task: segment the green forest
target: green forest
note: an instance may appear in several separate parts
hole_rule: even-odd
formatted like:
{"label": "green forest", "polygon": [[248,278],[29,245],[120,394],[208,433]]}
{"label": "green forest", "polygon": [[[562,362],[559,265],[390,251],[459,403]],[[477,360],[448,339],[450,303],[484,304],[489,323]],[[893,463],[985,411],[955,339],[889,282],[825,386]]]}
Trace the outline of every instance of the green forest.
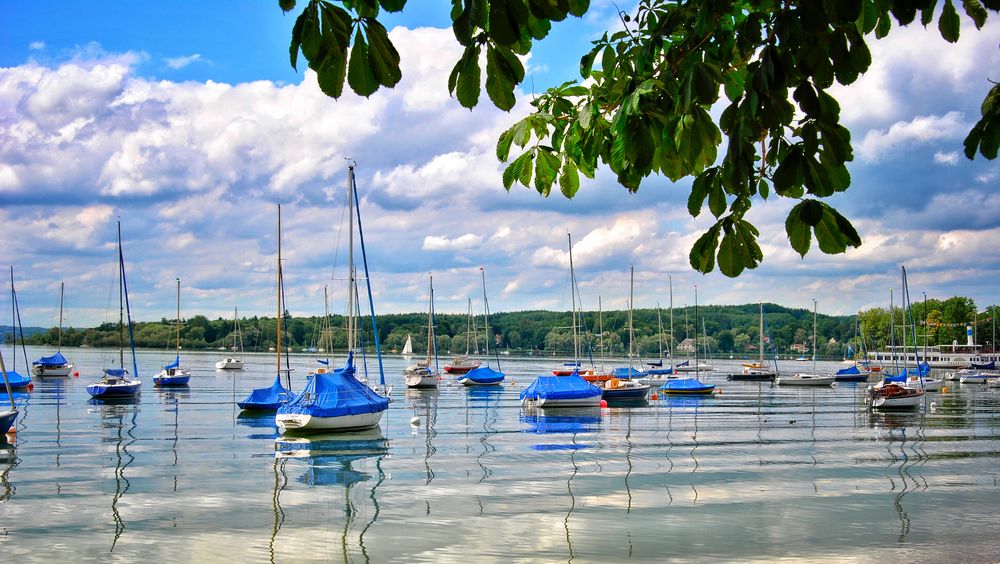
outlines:
{"label": "green forest", "polygon": [[[903,309],[869,309],[856,316],[818,315],[817,328],[819,357],[844,357],[849,344],[856,351],[903,343],[903,326],[917,326],[916,337],[921,344],[965,343],[965,325],[978,322],[977,342],[987,347],[993,343],[993,325],[1000,308],[994,305],[979,312],[970,298],[955,297],[914,304],[908,316]],[[687,339],[703,353],[747,356],[755,354],[759,341],[759,304],[731,306],[699,306],[696,325],[694,308],[674,308],[672,337],[669,310],[641,309],[633,311],[634,343],[637,355],[656,356],[672,347],[676,350]],[[520,311],[492,313],[489,327],[490,349],[509,350],[513,354],[569,354],[574,350],[571,312]],[[766,340],[778,354],[797,356],[811,351],[812,311],[771,304],[763,304]],[[286,317],[283,321],[283,340],[293,351],[330,349],[334,352],[346,350],[346,319],[341,316],[332,316],[324,323],[323,317]],[[626,311],[588,312],[582,314],[581,331],[584,348],[596,355],[628,353],[629,337]],[[482,316],[473,319],[474,331],[470,330],[469,318],[463,314],[439,314],[435,316],[436,349],[440,355],[464,353],[477,351],[485,350],[487,335]],[[427,316],[424,312],[376,316],[382,352],[398,352],[410,335],[415,354],[427,351]],[[234,320],[197,315],[180,322],[180,345],[186,349],[212,349],[237,347]],[[240,319],[243,346],[246,351],[265,351],[276,346],[276,318],[252,316]],[[94,328],[64,328],[62,346],[117,347],[119,338],[118,323],[106,323]],[[144,348],[172,348],[175,337],[175,320],[164,319],[158,322],[137,322],[134,327],[136,346]],[[54,346],[58,340],[57,327],[25,337],[28,344]],[[373,342],[370,318],[361,318],[360,325],[364,345],[370,347]],[[914,332],[907,328],[907,343],[912,343]],[[4,335],[8,343],[12,337],[8,328]],[[923,320],[931,323],[925,331]]]}

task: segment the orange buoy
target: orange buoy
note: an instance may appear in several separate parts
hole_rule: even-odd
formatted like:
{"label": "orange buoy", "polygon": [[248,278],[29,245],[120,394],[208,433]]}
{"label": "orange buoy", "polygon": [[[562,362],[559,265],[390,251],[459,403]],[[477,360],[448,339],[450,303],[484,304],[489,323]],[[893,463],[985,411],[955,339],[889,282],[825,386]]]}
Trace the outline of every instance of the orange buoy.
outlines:
{"label": "orange buoy", "polygon": [[607,408],[608,406],[608,405],[607,401],[602,399],[600,403],[600,407],[603,408]]}
{"label": "orange buoy", "polygon": [[79,377],[79,373],[78,371],[74,371],[74,377]]}
{"label": "orange buoy", "polygon": [[651,397],[652,400],[657,400],[659,399],[658,395],[654,393]]}
{"label": "orange buoy", "polygon": [[32,391],[34,386],[33,383],[29,383],[27,386],[27,390],[30,391]]}

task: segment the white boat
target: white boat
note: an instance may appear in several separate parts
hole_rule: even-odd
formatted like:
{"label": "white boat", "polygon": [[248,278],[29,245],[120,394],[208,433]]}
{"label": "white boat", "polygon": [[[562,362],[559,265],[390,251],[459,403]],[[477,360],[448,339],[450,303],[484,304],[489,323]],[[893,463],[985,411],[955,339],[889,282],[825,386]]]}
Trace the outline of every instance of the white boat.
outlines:
{"label": "white boat", "polygon": [[[436,367],[437,361],[434,322],[434,300],[433,277],[431,275],[429,285],[429,300],[427,338],[427,352],[425,360],[404,368],[404,382],[408,388],[437,388],[440,378],[440,374],[431,368],[432,356]],[[409,336],[407,343],[409,345]]]}
{"label": "white boat", "polygon": [[227,356],[226,358],[215,363],[215,368],[222,370],[241,370],[245,369],[245,361],[243,357],[243,343],[238,314],[238,308],[234,308],[234,326],[232,351],[238,350],[241,356]]}
{"label": "white boat", "polygon": [[924,389],[915,389],[902,386],[898,384],[886,384],[886,385],[875,387],[876,386],[869,387],[869,397],[872,407],[878,409],[910,409],[919,406],[925,394]]}
{"label": "white boat", "polygon": [[960,384],[985,384],[992,379],[997,379],[1000,375],[985,371],[977,371],[973,370],[963,374],[960,378]]}
{"label": "white boat", "polygon": [[489,325],[490,315],[489,304],[486,289],[485,273],[484,268],[480,268],[482,281],[484,306],[485,349],[486,364],[475,368],[458,376],[457,381],[464,386],[470,387],[487,386],[500,386],[505,379],[505,375],[501,368],[499,356],[495,355],[497,366],[495,371],[490,365],[490,352],[489,347],[492,333]]}
{"label": "white boat", "polygon": [[673,368],[675,372],[710,372],[714,371],[714,365],[699,361],[692,365],[690,362],[676,364]]}
{"label": "white boat", "polygon": [[[833,374],[823,375],[816,373],[816,356],[813,354],[813,373],[797,373],[791,376],[778,376],[775,381],[776,384],[784,386],[832,386],[837,378]],[[817,335],[817,303],[814,299],[814,323],[812,339],[813,350],[816,351]]]}
{"label": "white boat", "polygon": [[938,378],[923,377],[917,376],[909,376],[906,383],[906,386],[912,388],[918,388],[928,392],[939,392],[943,384],[942,380]]}
{"label": "white boat", "polygon": [[[376,353],[381,392],[372,389],[355,378],[354,352],[360,341],[357,304],[355,303],[357,275],[354,260],[354,204],[358,199],[353,164],[348,166],[348,239],[347,330],[348,356],[345,366],[330,373],[314,374],[303,390],[287,403],[278,409],[275,421],[281,433],[301,431],[345,431],[377,426],[388,407],[390,390],[385,387],[384,374],[380,352]],[[370,278],[366,259],[364,275],[368,288],[370,315],[373,335],[377,335],[376,318],[372,299]],[[360,240],[362,253],[366,252],[362,233]],[[281,267],[279,238],[279,273]],[[282,312],[279,296],[279,313]]]}
{"label": "white boat", "polygon": [[748,363],[741,363],[742,374],[731,374],[726,377],[730,380],[739,381],[773,381],[778,375],[776,369],[772,369],[765,361],[764,356],[764,322],[763,305],[761,301],[759,305],[760,309],[759,322],[759,358],[756,362]]}
{"label": "white boat", "polygon": [[32,363],[32,373],[39,377],[68,377],[73,371],[74,365],[65,358],[61,352],[61,336],[63,320],[64,283],[60,283],[60,300],[59,321],[57,337],[57,353],[48,357],[43,357]]}

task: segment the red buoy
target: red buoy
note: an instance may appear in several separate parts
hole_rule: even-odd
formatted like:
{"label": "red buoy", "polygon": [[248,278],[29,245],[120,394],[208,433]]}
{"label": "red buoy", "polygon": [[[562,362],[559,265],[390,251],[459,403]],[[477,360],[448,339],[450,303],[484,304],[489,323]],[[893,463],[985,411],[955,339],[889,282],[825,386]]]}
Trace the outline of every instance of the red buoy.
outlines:
{"label": "red buoy", "polygon": [[657,400],[659,399],[658,395],[654,393],[651,397],[652,400]]}
{"label": "red buoy", "polygon": [[74,377],[79,377],[79,373],[78,371],[74,371]]}
{"label": "red buoy", "polygon": [[608,404],[606,400],[602,399],[600,403],[600,407],[603,408],[607,408],[608,406]]}
{"label": "red buoy", "polygon": [[27,386],[27,390],[30,391],[32,391],[34,386],[33,383],[29,383]]}

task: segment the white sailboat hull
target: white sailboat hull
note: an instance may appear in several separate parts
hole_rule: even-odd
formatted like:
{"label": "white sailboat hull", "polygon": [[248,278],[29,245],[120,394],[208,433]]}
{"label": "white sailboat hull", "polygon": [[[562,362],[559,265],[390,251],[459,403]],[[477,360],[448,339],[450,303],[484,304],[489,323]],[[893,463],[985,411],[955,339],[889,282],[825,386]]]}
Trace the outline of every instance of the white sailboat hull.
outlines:
{"label": "white sailboat hull", "polygon": [[835,376],[829,375],[819,375],[813,374],[799,373],[792,376],[780,376],[776,378],[775,383],[782,386],[831,386],[835,381]]}
{"label": "white sailboat hull", "polygon": [[558,407],[591,407],[600,406],[602,399],[601,394],[595,396],[586,398],[558,399],[546,399],[542,398],[535,400],[527,399],[523,400],[522,405],[547,408]]}
{"label": "white sailboat hull", "polygon": [[226,358],[226,359],[218,361],[214,364],[216,369],[227,370],[242,370],[245,368],[245,364],[244,360],[240,359],[230,358]]}
{"label": "white sailboat hull", "polygon": [[74,367],[73,363],[60,366],[50,366],[34,365],[32,368],[32,373],[38,377],[68,377],[72,372]]}
{"label": "white sailboat hull", "polygon": [[919,393],[921,394],[901,397],[875,397],[872,402],[872,407],[885,409],[892,408],[911,408],[919,406],[923,396],[923,392]]}
{"label": "white sailboat hull", "polygon": [[276,414],[276,424],[282,432],[291,431],[318,431],[322,430],[337,431],[368,428],[378,425],[384,412],[379,410],[378,412],[338,416],[334,417],[320,417],[303,414]]}
{"label": "white sailboat hull", "polygon": [[407,371],[404,375],[404,382],[408,388],[437,388],[440,378],[438,374],[424,374]]}

